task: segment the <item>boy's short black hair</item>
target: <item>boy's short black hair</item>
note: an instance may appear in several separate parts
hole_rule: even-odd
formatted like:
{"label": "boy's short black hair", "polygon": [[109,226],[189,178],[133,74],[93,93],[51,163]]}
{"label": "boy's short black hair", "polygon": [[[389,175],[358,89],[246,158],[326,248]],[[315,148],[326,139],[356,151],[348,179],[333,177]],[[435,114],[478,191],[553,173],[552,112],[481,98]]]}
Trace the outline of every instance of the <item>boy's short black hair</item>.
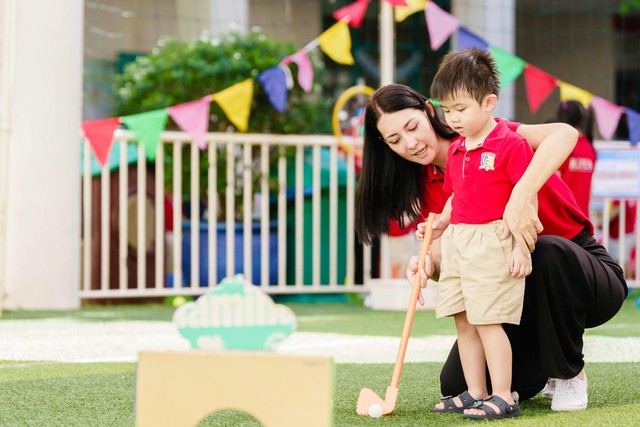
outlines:
{"label": "boy's short black hair", "polygon": [[452,97],[460,93],[467,93],[480,103],[486,95],[492,94],[499,95],[499,73],[495,62],[489,51],[476,48],[470,48],[462,50],[449,52],[443,59],[431,84],[430,97],[440,100]]}

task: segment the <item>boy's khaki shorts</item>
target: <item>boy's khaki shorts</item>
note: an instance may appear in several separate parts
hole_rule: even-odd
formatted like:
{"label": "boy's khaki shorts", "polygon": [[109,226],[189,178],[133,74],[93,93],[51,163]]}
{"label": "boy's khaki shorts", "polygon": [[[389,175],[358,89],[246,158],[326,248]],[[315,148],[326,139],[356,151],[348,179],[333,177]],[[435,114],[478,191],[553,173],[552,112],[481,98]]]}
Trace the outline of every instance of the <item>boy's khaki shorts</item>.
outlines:
{"label": "boy's khaki shorts", "polygon": [[436,308],[436,318],[445,317],[466,311],[469,323],[477,325],[506,323],[519,324],[523,306],[525,280],[511,277],[509,262],[515,239],[511,237],[504,240],[500,238],[503,231],[503,221],[499,220],[486,224],[450,224],[441,237],[442,258]]}

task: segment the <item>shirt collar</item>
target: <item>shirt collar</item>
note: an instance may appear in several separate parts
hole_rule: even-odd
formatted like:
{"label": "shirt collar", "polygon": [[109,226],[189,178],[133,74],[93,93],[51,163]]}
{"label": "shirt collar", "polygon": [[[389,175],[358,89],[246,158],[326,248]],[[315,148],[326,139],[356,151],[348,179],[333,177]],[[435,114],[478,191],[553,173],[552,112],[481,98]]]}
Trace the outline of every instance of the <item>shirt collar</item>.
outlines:
{"label": "shirt collar", "polygon": [[[499,149],[504,138],[508,133],[509,129],[503,121],[497,119],[497,124],[491,132],[487,137],[483,143],[481,147],[486,149],[490,149],[497,150]],[[464,147],[465,137],[459,136],[452,142],[451,153],[454,154],[457,150],[467,151]]]}
{"label": "shirt collar", "polygon": [[433,164],[430,164],[426,166],[427,171],[426,172],[426,181],[429,183],[437,181],[441,181],[444,180],[444,172],[437,166]]}

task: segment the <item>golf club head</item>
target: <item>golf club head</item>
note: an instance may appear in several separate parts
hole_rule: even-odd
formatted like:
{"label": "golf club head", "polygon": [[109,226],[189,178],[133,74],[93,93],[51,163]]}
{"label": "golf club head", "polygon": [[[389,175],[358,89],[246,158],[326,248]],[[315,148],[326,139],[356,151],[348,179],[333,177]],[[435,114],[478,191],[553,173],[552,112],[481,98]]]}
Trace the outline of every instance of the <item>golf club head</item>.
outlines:
{"label": "golf club head", "polygon": [[363,388],[360,393],[358,398],[356,411],[358,415],[368,415],[370,406],[374,404],[379,404],[383,410],[383,415],[393,412],[398,394],[398,388],[389,386],[386,391],[385,400],[381,399],[374,391],[368,388]]}

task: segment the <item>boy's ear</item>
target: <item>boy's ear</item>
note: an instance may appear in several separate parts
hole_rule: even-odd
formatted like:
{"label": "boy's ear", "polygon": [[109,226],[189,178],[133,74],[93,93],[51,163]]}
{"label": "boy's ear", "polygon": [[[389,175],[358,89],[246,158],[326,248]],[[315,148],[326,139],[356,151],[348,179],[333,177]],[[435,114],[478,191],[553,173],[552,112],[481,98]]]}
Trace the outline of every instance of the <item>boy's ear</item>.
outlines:
{"label": "boy's ear", "polygon": [[487,111],[491,111],[496,107],[498,98],[495,94],[490,94],[485,97],[484,102],[487,109]]}

